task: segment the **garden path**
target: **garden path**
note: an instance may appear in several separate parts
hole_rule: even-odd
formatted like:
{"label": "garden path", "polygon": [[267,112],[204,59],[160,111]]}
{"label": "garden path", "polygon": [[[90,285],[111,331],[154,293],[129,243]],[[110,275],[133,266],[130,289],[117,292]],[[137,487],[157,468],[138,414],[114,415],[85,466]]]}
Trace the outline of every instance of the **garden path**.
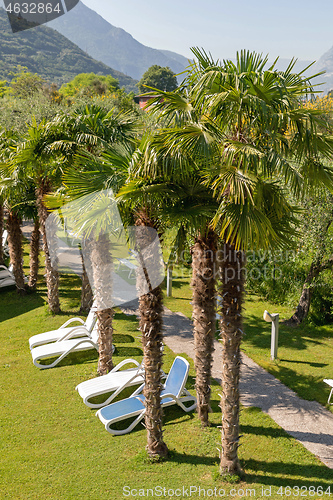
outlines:
{"label": "garden path", "polygon": [[[245,406],[259,407],[273,419],[279,426],[305,446],[309,451],[315,455],[328,467],[333,469],[333,414],[317,402],[304,400],[257,364],[242,352],[241,378],[240,383],[241,403]],[[181,313],[173,313],[165,307],[164,314],[164,339],[167,346],[175,353],[184,353],[194,359],[194,341],[191,321]],[[212,375],[216,380],[221,381],[221,360],[222,346],[221,342],[215,341],[215,349],[213,357]]]}

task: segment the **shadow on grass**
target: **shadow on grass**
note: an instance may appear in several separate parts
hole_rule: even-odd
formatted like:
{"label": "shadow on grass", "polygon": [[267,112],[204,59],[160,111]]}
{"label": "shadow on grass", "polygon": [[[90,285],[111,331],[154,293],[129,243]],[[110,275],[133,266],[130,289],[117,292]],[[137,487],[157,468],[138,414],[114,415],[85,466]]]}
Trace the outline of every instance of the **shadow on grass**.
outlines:
{"label": "shadow on grass", "polygon": [[203,455],[202,456],[198,455],[194,455],[182,453],[180,453],[174,450],[170,450],[167,458],[166,459],[167,462],[173,462],[179,464],[190,464],[194,465],[196,464],[200,464],[208,466],[213,466],[218,464],[218,459],[215,457],[211,457]]}
{"label": "shadow on grass", "polygon": [[120,343],[134,343],[135,341],[134,337],[130,335],[126,334],[120,334],[114,333],[113,336],[113,341],[115,344]]}
{"label": "shadow on grass", "polygon": [[0,308],[0,322],[5,321],[18,316],[29,312],[33,310],[41,307],[45,305],[45,302],[41,296],[36,292],[29,294],[22,297],[17,293],[16,289],[6,290],[2,289],[0,293],[0,303],[2,304]]}
{"label": "shadow on grass", "polygon": [[[301,465],[290,462],[275,462],[263,461],[252,459],[242,460],[242,466],[245,473],[245,480],[250,483],[262,483],[267,486],[286,487],[298,487],[301,493],[301,486],[309,487],[314,486],[316,490],[319,487],[323,487],[324,493],[329,484],[323,485],[323,481],[332,481],[332,470],[322,465],[315,465],[307,464]],[[307,479],[315,477],[317,479]],[[284,498],[283,494],[280,498]]]}
{"label": "shadow on grass", "polygon": [[[85,363],[94,362],[98,359],[98,355],[97,350],[93,349],[88,351],[82,351],[78,353],[70,353],[57,364],[53,369],[58,368],[65,367],[63,366],[77,365]],[[43,366],[50,364],[58,358],[58,357],[49,358],[44,360],[41,360],[40,365]]]}
{"label": "shadow on grass", "polygon": [[[322,340],[330,337],[330,333],[325,326],[321,327],[316,326],[312,326],[308,324],[303,324],[296,328],[290,327],[280,322],[279,329],[279,346],[297,350],[307,349],[309,344],[320,345]],[[270,325],[261,318],[256,315],[245,313],[245,320],[244,320],[246,335],[246,340],[252,343],[252,345],[261,348],[270,348],[271,330]]]}
{"label": "shadow on grass", "polygon": [[[180,425],[184,422],[195,418],[195,410],[188,413],[183,411],[181,408],[175,405],[163,408],[163,427],[167,428],[168,427],[176,425]],[[117,430],[123,430],[127,428],[133,422],[136,417],[131,417],[112,424],[112,429]],[[143,430],[144,418],[134,427],[134,429],[129,433],[133,434],[139,432]],[[123,399],[121,397],[114,400]],[[133,393],[133,387],[132,390]]]}
{"label": "shadow on grass", "polygon": [[307,375],[303,373],[298,373],[293,369],[279,365],[273,365],[268,368],[269,372],[281,381],[285,385],[292,388],[301,398],[310,401],[317,401],[324,406],[326,405],[327,395],[327,386],[323,382],[323,377],[321,376]]}
{"label": "shadow on grass", "polygon": [[281,357],[280,361],[282,362],[289,363],[303,364],[307,364],[314,367],[323,367],[328,366],[328,363],[318,363],[314,362],[297,360],[293,360],[283,359]]}
{"label": "shadow on grass", "polygon": [[120,357],[130,357],[143,356],[143,352],[141,348],[137,347],[117,346],[115,341],[115,343],[116,349],[115,354]]}

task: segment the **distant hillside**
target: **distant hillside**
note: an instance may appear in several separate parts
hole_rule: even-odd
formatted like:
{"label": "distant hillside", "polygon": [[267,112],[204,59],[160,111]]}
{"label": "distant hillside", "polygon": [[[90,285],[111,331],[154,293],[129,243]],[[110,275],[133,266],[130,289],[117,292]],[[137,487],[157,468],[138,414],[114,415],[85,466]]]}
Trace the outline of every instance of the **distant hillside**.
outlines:
{"label": "distant hillside", "polygon": [[313,73],[323,71],[326,73],[316,79],[318,83],[323,83],[323,85],[318,86],[318,90],[320,90],[326,93],[333,89],[333,46],[330,50],[323,54],[316,64],[313,67]]}
{"label": "distant hillside", "polygon": [[147,69],[154,64],[162,66],[169,66],[176,74],[181,73],[188,64],[188,60],[184,56],[167,51],[161,51],[147,47],[137,41],[128,33],[122,29],[115,27],[109,23],[98,14],[86,6],[80,1],[76,7],[65,15],[47,23],[47,25],[55,29],[67,38],[76,44],[83,50],[92,57],[103,62],[109,66],[131,76],[131,77],[139,80]]}
{"label": "distant hillside", "polygon": [[137,91],[134,80],[118,71],[113,69],[89,56],[73,43],[56,31],[46,26],[41,26],[28,30],[12,34],[7,15],[4,9],[0,8],[0,79],[9,79],[9,72],[14,71],[18,65],[25,66],[31,71],[38,74],[48,81],[56,83],[60,85],[71,80],[76,75],[83,72],[92,72],[104,75],[110,74],[119,80],[119,84],[128,91],[132,90]]}

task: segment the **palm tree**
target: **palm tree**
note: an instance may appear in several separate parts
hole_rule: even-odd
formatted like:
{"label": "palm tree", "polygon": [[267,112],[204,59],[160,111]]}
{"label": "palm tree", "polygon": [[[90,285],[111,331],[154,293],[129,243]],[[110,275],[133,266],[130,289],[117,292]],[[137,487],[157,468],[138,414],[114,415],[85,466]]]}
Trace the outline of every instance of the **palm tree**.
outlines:
{"label": "palm tree", "polygon": [[40,226],[39,219],[36,213],[32,221],[34,222],[33,229],[31,233],[30,244],[30,254],[29,258],[30,266],[29,278],[28,285],[30,289],[34,290],[37,285],[39,265],[40,241]]}
{"label": "palm tree", "polygon": [[[163,354],[162,331],[162,292],[160,287],[153,285],[146,272],[144,276],[139,273],[138,282],[138,288],[142,290],[142,280],[149,285],[148,292],[144,286],[139,298],[140,324],[144,357],[143,362],[145,369],[145,387],[144,391],[146,408],[145,423],[147,430],[147,451],[150,456],[166,456],[168,449],[163,440],[162,421],[162,413],[160,401],[160,396],[162,385],[162,374],[161,370]],[[128,178],[135,165],[140,164],[141,160],[144,155],[142,148],[129,155],[128,148],[116,146],[110,147],[98,157],[94,157],[89,153],[76,157],[77,165],[65,172],[64,181],[70,192],[74,197],[111,186],[117,192]],[[136,185],[127,185],[128,202],[126,208],[124,203],[120,204],[120,209],[125,219],[135,224],[136,228],[135,248],[140,256],[145,248],[149,246],[152,236],[157,234],[150,229],[159,229],[159,222],[151,197],[144,195],[144,191]],[[81,171],[78,164],[85,165],[85,171]],[[120,199],[125,200],[125,191]],[[145,269],[145,261],[142,268]]]}
{"label": "palm tree", "polygon": [[210,223],[218,205],[213,199],[212,191],[201,183],[200,164],[179,147],[173,130],[162,130],[141,144],[142,149],[140,159],[132,169],[132,180],[120,189],[119,196],[123,198],[137,199],[146,206],[154,206],[156,214],[164,227],[172,227],[176,229],[175,241],[171,248],[183,247],[187,238],[191,240],[192,264],[192,301],[193,309],[196,377],[196,387],[199,417],[203,426],[209,425],[208,415],[210,410],[210,385],[213,345],[216,325],[214,299],[215,295],[216,253],[217,235],[211,228]]}
{"label": "palm tree", "polygon": [[237,452],[239,444],[239,401],[240,345],[243,334],[242,319],[242,306],[244,299],[245,269],[245,250],[250,247],[255,249],[280,246],[288,243],[288,236],[293,233],[291,225],[293,208],[289,205],[279,181],[290,187],[297,196],[309,185],[332,182],[332,170],[324,165],[321,159],[323,155],[330,159],[333,151],[330,137],[318,132],[318,125],[323,122],[318,113],[303,109],[300,101],[313,91],[309,81],[300,74],[293,74],[293,61],[285,72],[277,72],[274,65],[265,70],[267,59],[256,54],[243,52],[237,55],[237,64],[230,61],[216,62],[201,50],[193,49],[197,61],[189,69],[185,82],[173,93],[154,92],[154,111],[160,112],[165,121],[170,115],[177,127],[174,132],[179,148],[196,156],[203,163],[206,182],[212,187],[219,206],[213,219],[213,226],[219,233],[225,256],[219,261],[221,284],[220,294],[222,301],[220,330],[223,343],[222,395],[221,400],[222,416],[222,445],[220,467],[221,473],[238,474],[241,470]]}
{"label": "palm tree", "polygon": [[86,268],[83,255],[81,245],[79,249],[80,253],[81,260],[82,266],[82,276],[81,297],[80,312],[87,312],[91,309],[93,302],[93,292],[90,284],[89,279]]}
{"label": "palm tree", "polygon": [[26,185],[21,179],[16,178],[4,178],[0,184],[0,191],[5,200],[4,206],[7,212],[7,216],[6,225],[8,233],[8,244],[10,261],[13,268],[13,272],[18,293],[23,295],[27,292],[28,287],[25,283],[25,278],[23,268],[23,234],[21,228],[23,216],[27,214],[27,206],[29,209],[29,191]]}
{"label": "palm tree", "polygon": [[[139,311],[140,318],[139,325],[142,335],[143,357],[143,362],[145,369],[145,383],[143,392],[145,399],[145,405],[146,409],[145,418],[145,426],[147,430],[147,451],[150,457],[165,457],[168,453],[168,449],[166,444],[163,439],[161,398],[162,382],[163,346],[162,320],[163,306],[163,294],[160,286],[153,287],[151,280],[143,264],[144,276],[140,276],[140,272],[137,285],[139,292]],[[158,228],[158,221],[154,215],[150,204],[146,204],[144,209],[141,207],[135,211],[135,225],[139,229],[136,233],[136,242],[135,249],[139,254],[152,243],[152,236],[155,233],[148,230],[151,228],[155,230]],[[147,294],[139,291],[144,289],[141,280],[148,283],[149,289]]]}
{"label": "palm tree", "polygon": [[113,331],[112,322],[113,318],[112,285],[113,262],[112,255],[112,235],[116,234],[121,228],[121,223],[116,202],[111,190],[104,190],[80,198],[63,206],[59,211],[62,229],[63,222],[66,229],[76,240],[80,240],[85,265],[89,266],[91,273],[90,277],[94,294],[99,335],[98,340],[99,348],[98,373],[103,376],[113,369],[112,352]]}
{"label": "palm tree", "polygon": [[[60,113],[47,126],[49,145],[49,151],[57,155],[64,155],[65,160],[62,165],[63,179],[67,201],[79,200],[84,196],[95,193],[96,200],[95,209],[103,200],[106,204],[104,213],[101,207],[99,214],[101,227],[93,230],[94,238],[90,243],[87,239],[85,233],[77,229],[79,222],[74,226],[83,240],[82,250],[92,265],[92,283],[94,287],[97,310],[99,334],[99,353],[98,374],[105,374],[113,368],[112,357],[112,338],[113,334],[112,321],[114,312],[110,304],[106,307],[105,303],[106,297],[113,297],[110,288],[111,282],[100,271],[104,268],[109,275],[112,271],[112,252],[110,248],[109,234],[111,215],[108,216],[108,210],[114,211],[112,197],[107,202],[108,196],[102,196],[102,192],[106,192],[111,187],[116,191],[119,182],[126,173],[122,172],[124,160],[118,165],[116,159],[118,155],[113,152],[112,148],[121,150],[124,154],[132,148],[138,127],[135,118],[129,113],[116,113],[96,105],[77,108],[69,114]],[[83,272],[83,281],[81,307],[83,302],[91,300],[90,286]],[[47,196],[47,205],[52,208],[57,207],[57,195],[53,201]],[[83,216],[93,224],[93,214],[83,210]],[[87,296],[83,295],[85,291],[89,292]],[[77,220],[82,222],[82,217]],[[114,162],[109,161],[113,158]]]}
{"label": "palm tree", "polygon": [[4,207],[7,212],[7,218],[6,225],[8,232],[8,242],[10,261],[13,268],[13,272],[18,292],[22,294],[26,294],[27,288],[25,281],[23,266],[23,236],[21,228],[22,220],[23,216],[27,214],[31,205],[31,184],[27,183],[24,175],[20,172],[13,173],[8,167],[11,149],[16,147],[18,138],[10,132],[4,130],[1,135],[0,148],[0,157],[2,162],[0,168],[1,173],[0,190],[0,196],[3,201],[1,205],[1,234],[2,236]]}
{"label": "palm tree", "polygon": [[59,172],[59,165],[56,160],[48,158],[48,143],[44,121],[38,125],[34,119],[28,130],[26,135],[16,148],[9,158],[9,168],[14,174],[21,175],[24,173],[25,177],[34,181],[35,185],[36,201],[39,221],[43,244],[43,249],[45,256],[45,263],[47,290],[49,308],[52,313],[56,314],[60,312],[59,291],[59,273],[52,265],[46,231],[46,221],[49,214],[43,202],[44,196],[49,193],[57,182],[57,176]]}

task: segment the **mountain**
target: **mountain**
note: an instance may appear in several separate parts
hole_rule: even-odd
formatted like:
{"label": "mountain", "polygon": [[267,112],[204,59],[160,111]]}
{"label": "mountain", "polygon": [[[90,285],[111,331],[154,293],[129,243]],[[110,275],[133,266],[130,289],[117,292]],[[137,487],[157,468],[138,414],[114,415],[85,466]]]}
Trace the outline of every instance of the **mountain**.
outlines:
{"label": "mountain", "polygon": [[66,14],[46,24],[56,30],[77,45],[88,54],[92,57],[103,62],[107,65],[132,77],[139,80],[147,69],[154,64],[164,67],[169,66],[176,74],[181,73],[188,64],[188,59],[178,54],[168,51],[162,51],[148,47],[138,42],[128,33],[122,29],[115,27],[94,11],[89,8],[80,1],[76,7]]}
{"label": "mountain", "polygon": [[323,85],[318,86],[317,89],[322,91],[322,92],[326,93],[333,89],[333,47],[325,53],[324,53],[313,67],[313,74],[321,71],[325,71],[325,74],[321,75],[316,78],[317,83],[323,83]]}
{"label": "mountain", "polygon": [[127,91],[133,91],[137,92],[136,83],[131,77],[125,75],[101,62],[95,60],[58,32],[46,26],[39,26],[29,30],[12,33],[5,9],[0,8],[0,79],[10,79],[9,72],[15,71],[18,65],[25,66],[30,71],[38,74],[46,80],[60,85],[73,79],[77,74],[85,72],[106,75],[110,74],[119,81],[120,87],[124,86]]}

